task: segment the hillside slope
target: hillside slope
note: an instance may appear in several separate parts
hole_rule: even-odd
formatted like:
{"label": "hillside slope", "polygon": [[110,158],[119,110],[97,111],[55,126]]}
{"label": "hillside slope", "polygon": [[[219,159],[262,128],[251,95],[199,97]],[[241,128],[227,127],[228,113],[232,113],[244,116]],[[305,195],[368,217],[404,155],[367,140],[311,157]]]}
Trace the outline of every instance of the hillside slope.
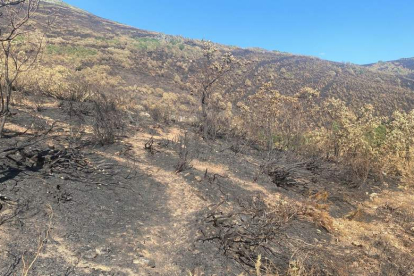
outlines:
{"label": "hillside slope", "polygon": [[[93,66],[96,71],[108,73],[112,84],[120,91],[134,91],[144,104],[152,98],[161,98],[163,93],[172,93],[181,95],[178,106],[186,107],[192,100],[189,96],[192,88],[189,84],[191,76],[199,70],[199,61],[202,55],[199,41],[141,30],[100,18],[65,5],[44,3],[41,9],[42,14],[37,18],[38,22],[47,20],[49,14],[53,14],[54,22],[51,29],[47,32],[48,42],[42,62],[48,66],[63,66],[68,73],[85,70],[86,74]],[[231,83],[227,83],[225,89],[233,92],[233,101],[243,100],[245,96],[254,93],[265,82],[272,81],[274,88],[284,94],[294,94],[304,87],[309,87],[319,90],[324,97],[335,97],[345,100],[356,107],[369,102],[384,111],[389,113],[398,108],[409,109],[414,108],[414,81],[401,75],[380,72],[356,65],[331,62],[312,57],[294,55],[257,49],[243,49],[221,45],[217,45],[220,51],[230,51],[243,62],[243,66],[233,73]]]}
{"label": "hillside slope", "polygon": [[393,61],[381,62],[365,65],[368,67],[381,72],[385,72],[397,74],[408,77],[409,78],[414,79],[414,58],[405,58]]}
{"label": "hillside slope", "polygon": [[[252,137],[230,130],[221,135],[202,136],[199,118],[195,118],[200,104],[191,82],[200,70],[201,42],[136,29],[100,18],[55,0],[49,0],[36,18],[38,29],[46,31],[44,23],[50,18],[55,18],[40,64],[20,78],[13,89],[11,109],[0,144],[0,275],[155,276],[229,276],[280,276],[343,276],[414,275],[414,184],[412,175],[414,114],[396,113],[396,119],[375,120],[369,106],[361,113],[352,113],[341,101],[332,100],[334,117],[326,124],[332,131],[324,132],[324,126],[316,128],[319,145],[307,143],[315,136],[303,136],[316,124],[302,125],[306,114],[319,114],[317,107],[297,104],[301,100],[313,103],[314,97],[283,97],[271,89],[259,103],[250,101],[255,109],[245,117],[240,127],[251,127]],[[305,86],[319,89],[325,97],[341,97],[356,107],[364,103],[372,103],[389,111],[395,107],[412,108],[411,80],[405,77],[352,65],[329,62],[309,57],[217,45],[220,51],[230,51],[243,62],[216,89],[229,91],[223,110],[242,108],[231,103],[243,101],[251,94],[264,94],[257,88],[270,79],[282,93],[293,94]],[[272,122],[283,126],[299,140],[290,147],[272,147],[278,142],[272,134],[286,134],[284,127],[272,132]],[[269,137],[271,148],[263,147],[259,140]],[[224,120],[239,119],[239,114],[229,114]],[[163,116],[175,114],[174,120],[159,120]],[[15,41],[17,45],[25,45],[25,37]],[[303,89],[311,95],[317,95],[313,89]],[[266,112],[269,102],[275,113]],[[273,105],[273,98],[286,100]],[[263,122],[269,133],[260,129]],[[319,122],[327,118],[314,116]]]}

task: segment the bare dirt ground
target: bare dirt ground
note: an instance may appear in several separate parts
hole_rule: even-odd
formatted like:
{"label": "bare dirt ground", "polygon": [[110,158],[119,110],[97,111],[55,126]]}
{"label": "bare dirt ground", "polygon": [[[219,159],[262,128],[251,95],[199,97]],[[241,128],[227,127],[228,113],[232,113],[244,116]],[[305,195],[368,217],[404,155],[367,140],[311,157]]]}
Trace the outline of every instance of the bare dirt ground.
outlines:
{"label": "bare dirt ground", "polygon": [[[14,106],[18,113],[7,126],[7,136],[1,140],[0,151],[31,140],[39,141],[26,150],[44,158],[30,166],[17,154],[0,161],[0,275],[257,275],[257,260],[261,260],[259,272],[265,275],[266,271],[281,275],[414,275],[414,190],[391,178],[380,181],[370,179],[364,184],[350,177],[346,169],[337,164],[317,159],[303,158],[284,152],[273,153],[271,160],[249,146],[226,139],[205,143],[190,126],[162,125],[140,118],[133,119],[115,144],[102,147],[88,141],[88,127],[83,130],[85,139],[74,144],[71,134],[76,125],[67,112],[67,106],[48,99],[43,101],[41,110],[31,101]],[[188,165],[181,173],[176,170],[184,147],[188,152]],[[53,129],[45,137],[33,135],[47,132],[54,123]],[[152,138],[154,142],[151,148],[144,147]],[[186,131],[188,140],[185,144],[181,138]],[[85,111],[86,124],[89,119]]]}

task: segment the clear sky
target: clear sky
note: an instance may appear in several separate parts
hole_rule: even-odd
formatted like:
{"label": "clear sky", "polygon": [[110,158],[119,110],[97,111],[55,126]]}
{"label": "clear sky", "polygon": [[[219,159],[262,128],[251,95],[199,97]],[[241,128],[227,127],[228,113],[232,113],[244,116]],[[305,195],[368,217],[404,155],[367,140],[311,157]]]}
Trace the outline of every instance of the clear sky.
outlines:
{"label": "clear sky", "polygon": [[115,0],[66,0],[64,1],[102,17],[143,29],[192,38],[212,40],[219,43],[244,47],[255,47],[314,56],[329,60],[350,62],[363,64],[409,57],[414,57],[414,0],[220,0]]}

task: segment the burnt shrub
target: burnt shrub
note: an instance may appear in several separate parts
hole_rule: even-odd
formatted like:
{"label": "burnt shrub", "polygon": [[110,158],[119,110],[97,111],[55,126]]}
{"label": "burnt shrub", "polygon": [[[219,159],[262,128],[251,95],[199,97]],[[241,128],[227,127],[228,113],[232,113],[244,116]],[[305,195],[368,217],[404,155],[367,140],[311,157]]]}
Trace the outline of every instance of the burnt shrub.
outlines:
{"label": "burnt shrub", "polygon": [[93,101],[93,134],[95,141],[101,145],[106,145],[114,143],[117,135],[120,133],[123,127],[122,113],[118,109],[114,100],[111,99],[107,96],[105,94],[99,93]]}

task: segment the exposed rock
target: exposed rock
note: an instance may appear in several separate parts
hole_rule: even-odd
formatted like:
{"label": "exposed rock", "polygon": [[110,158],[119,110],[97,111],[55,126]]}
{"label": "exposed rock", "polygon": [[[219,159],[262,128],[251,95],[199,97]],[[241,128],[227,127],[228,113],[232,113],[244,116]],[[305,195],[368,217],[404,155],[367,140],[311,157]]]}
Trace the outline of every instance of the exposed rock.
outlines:
{"label": "exposed rock", "polygon": [[133,263],[141,266],[147,266],[151,268],[155,268],[156,266],[155,261],[151,259],[147,259],[147,258],[142,257],[138,259],[135,259],[133,262]]}

